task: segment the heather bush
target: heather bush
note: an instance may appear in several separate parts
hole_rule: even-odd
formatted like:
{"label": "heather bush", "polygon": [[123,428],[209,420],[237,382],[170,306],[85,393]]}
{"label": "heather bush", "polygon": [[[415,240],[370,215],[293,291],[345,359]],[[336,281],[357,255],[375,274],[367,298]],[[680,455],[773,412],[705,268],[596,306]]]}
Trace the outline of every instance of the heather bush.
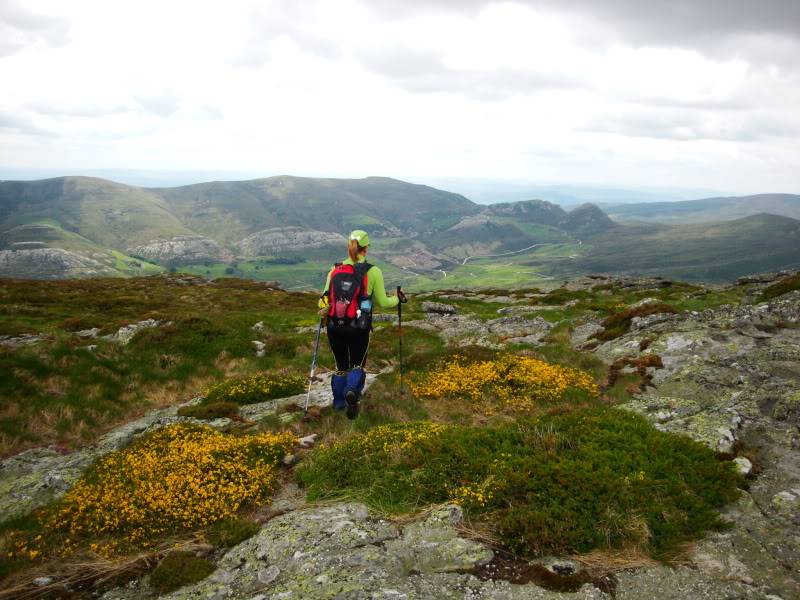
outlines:
{"label": "heather bush", "polygon": [[526,556],[580,553],[594,549],[636,546],[656,557],[665,555],[683,543],[722,526],[716,509],[736,498],[740,479],[729,462],[719,462],[711,450],[685,437],[661,432],[650,426],[642,417],[615,409],[599,408],[563,412],[494,427],[479,427],[418,422],[396,423],[349,436],[319,449],[298,471],[298,479],[307,487],[310,500],[332,497],[354,497],[384,511],[408,512],[430,504],[456,501],[475,518],[485,520],[509,549]]}

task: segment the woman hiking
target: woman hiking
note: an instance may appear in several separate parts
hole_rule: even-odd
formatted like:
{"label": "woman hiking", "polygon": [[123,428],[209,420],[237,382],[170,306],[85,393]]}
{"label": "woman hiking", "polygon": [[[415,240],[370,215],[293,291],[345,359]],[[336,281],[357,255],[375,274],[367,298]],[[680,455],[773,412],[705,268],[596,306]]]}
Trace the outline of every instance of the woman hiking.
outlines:
{"label": "woman hiking", "polygon": [[329,273],[319,303],[322,315],[327,317],[327,334],[330,346],[335,358],[337,371],[332,378],[333,408],[337,410],[345,409],[348,419],[355,419],[359,409],[359,402],[365,381],[365,366],[370,337],[373,303],[382,308],[392,308],[408,299],[399,287],[397,296],[387,297],[382,273],[379,268],[366,262],[366,256],[370,241],[366,231],[356,230],[349,235],[348,258],[341,263],[337,263]]}

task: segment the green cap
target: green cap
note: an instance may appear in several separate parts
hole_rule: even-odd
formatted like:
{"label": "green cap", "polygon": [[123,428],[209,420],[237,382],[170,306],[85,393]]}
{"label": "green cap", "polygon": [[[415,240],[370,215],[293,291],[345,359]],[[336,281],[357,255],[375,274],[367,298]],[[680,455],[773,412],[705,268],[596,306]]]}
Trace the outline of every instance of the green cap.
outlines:
{"label": "green cap", "polygon": [[370,244],[369,237],[367,232],[362,230],[355,230],[350,233],[349,240],[356,240],[361,247],[365,247]]}

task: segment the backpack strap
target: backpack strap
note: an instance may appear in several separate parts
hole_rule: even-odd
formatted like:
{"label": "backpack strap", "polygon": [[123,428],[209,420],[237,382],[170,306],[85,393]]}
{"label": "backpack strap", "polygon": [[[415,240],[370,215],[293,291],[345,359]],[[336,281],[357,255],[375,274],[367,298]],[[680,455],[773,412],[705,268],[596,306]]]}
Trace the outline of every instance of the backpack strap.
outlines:
{"label": "backpack strap", "polygon": [[361,263],[357,263],[354,267],[355,273],[357,277],[362,280],[363,286],[361,297],[368,298],[367,289],[368,282],[367,281],[367,275],[369,271],[373,266],[372,264],[365,262]]}
{"label": "backpack strap", "polygon": [[372,264],[365,262],[361,263],[357,263],[354,265],[354,269],[357,276],[362,277],[366,276],[368,272],[373,266]]}

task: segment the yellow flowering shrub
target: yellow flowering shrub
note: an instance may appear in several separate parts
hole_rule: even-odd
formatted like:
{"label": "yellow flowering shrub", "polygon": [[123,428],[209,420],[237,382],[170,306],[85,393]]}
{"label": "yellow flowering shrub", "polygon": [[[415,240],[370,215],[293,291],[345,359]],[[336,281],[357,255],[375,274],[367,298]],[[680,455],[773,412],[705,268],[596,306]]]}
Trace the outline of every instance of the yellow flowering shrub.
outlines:
{"label": "yellow flowering shrub", "polygon": [[467,508],[472,508],[477,509],[486,507],[494,498],[495,494],[492,478],[490,477],[480,483],[475,483],[456,486],[452,487],[448,485],[449,501]]}
{"label": "yellow flowering shrub", "polygon": [[389,453],[407,450],[432,438],[446,429],[446,425],[423,421],[378,426],[360,435],[335,442],[331,446],[321,445],[317,454],[326,453],[337,455],[345,449],[350,452],[356,452],[360,455],[378,452]]}
{"label": "yellow flowering shrub", "polygon": [[[266,500],[277,483],[277,463],[295,444],[294,436],[288,433],[263,433],[258,435],[237,437],[205,427],[174,425],[160,429],[129,447],[105,456],[67,492],[50,517],[52,527],[67,532],[71,538],[112,536],[125,542],[147,546],[149,541],[174,531],[198,529],[221,519],[232,518],[243,505]],[[99,546],[92,549],[113,553],[113,549]]]}
{"label": "yellow flowering shrub", "polygon": [[541,403],[552,403],[563,399],[566,393],[572,390],[579,390],[591,396],[599,396],[599,388],[589,373],[576,369],[548,363],[534,358],[516,355],[504,355],[495,360],[473,361],[458,357],[425,375],[423,379],[412,384],[412,390],[417,397],[429,399],[451,398],[464,399],[476,404],[480,403],[488,413],[497,410],[513,412],[529,412]]}
{"label": "yellow flowering shrub", "polygon": [[260,373],[250,377],[234,380],[226,380],[207,389],[204,395],[204,403],[223,402],[233,402],[237,404],[251,404],[298,394],[303,391],[307,382],[305,378],[295,374],[277,373]]}

